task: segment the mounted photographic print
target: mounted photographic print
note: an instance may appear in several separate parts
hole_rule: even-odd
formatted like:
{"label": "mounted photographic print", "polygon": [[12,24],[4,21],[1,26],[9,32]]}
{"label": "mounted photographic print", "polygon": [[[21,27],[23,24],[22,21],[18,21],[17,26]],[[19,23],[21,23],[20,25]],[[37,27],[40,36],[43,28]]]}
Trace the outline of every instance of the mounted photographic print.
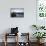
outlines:
{"label": "mounted photographic print", "polygon": [[10,15],[11,13],[11,17],[24,17],[24,8],[11,8]]}
{"label": "mounted photographic print", "polygon": [[46,0],[38,0],[37,3],[37,15],[40,17],[38,18],[44,17],[42,18],[46,17]]}
{"label": "mounted photographic print", "polygon": [[36,5],[37,9],[36,7],[37,12],[36,17],[36,24],[40,25],[44,25],[42,26],[46,25],[46,0],[37,0],[37,5],[36,3],[37,7]]}

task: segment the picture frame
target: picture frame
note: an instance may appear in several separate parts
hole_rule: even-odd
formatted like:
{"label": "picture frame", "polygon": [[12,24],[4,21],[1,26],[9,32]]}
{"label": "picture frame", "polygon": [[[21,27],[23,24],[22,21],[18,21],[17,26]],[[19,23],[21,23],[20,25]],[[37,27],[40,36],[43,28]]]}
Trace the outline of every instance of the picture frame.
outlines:
{"label": "picture frame", "polygon": [[39,25],[45,25],[46,15],[46,5],[43,3],[46,2],[45,0],[37,0],[36,3],[36,24]]}
{"label": "picture frame", "polygon": [[21,17],[24,17],[24,8],[11,8],[10,11],[10,15],[12,18],[17,17],[18,18],[19,17],[23,18]]}

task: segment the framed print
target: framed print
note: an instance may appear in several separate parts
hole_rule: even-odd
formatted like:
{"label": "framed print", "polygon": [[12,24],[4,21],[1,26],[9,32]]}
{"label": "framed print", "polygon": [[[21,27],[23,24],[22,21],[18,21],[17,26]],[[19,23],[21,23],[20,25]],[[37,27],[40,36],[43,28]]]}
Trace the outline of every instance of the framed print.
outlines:
{"label": "framed print", "polygon": [[36,23],[40,25],[45,25],[46,21],[46,0],[37,0],[36,8],[37,6],[36,10],[37,9],[36,19]]}
{"label": "framed print", "polygon": [[10,13],[11,17],[24,17],[24,8],[11,8]]}
{"label": "framed print", "polygon": [[37,0],[37,14],[40,18],[43,17],[43,18],[46,17],[46,0]]}

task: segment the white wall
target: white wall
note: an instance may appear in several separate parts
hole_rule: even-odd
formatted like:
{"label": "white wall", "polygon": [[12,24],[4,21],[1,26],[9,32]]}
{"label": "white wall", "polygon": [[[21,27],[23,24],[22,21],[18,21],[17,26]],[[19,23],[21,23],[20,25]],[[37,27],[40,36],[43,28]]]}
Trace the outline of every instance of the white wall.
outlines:
{"label": "white wall", "polygon": [[[12,27],[17,27],[15,26],[19,27],[19,32],[30,32],[31,36],[32,35],[32,31],[30,27],[32,24],[36,24],[36,0],[0,0],[0,34],[4,34],[2,33],[10,31],[8,29]],[[10,15],[10,8],[24,8],[24,18],[11,18]]]}

